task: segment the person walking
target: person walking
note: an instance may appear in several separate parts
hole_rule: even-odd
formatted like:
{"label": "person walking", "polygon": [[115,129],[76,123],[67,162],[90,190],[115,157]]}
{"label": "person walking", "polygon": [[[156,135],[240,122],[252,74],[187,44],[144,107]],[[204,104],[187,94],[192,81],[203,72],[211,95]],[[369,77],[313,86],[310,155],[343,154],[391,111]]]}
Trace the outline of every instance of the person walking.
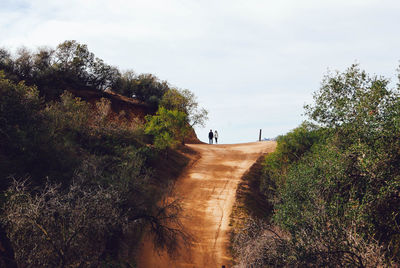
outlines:
{"label": "person walking", "polygon": [[208,135],[209,139],[209,144],[213,144],[213,133],[211,129],[210,130],[210,131]]}
{"label": "person walking", "polygon": [[218,133],[216,129],[214,133],[215,143],[218,144]]}

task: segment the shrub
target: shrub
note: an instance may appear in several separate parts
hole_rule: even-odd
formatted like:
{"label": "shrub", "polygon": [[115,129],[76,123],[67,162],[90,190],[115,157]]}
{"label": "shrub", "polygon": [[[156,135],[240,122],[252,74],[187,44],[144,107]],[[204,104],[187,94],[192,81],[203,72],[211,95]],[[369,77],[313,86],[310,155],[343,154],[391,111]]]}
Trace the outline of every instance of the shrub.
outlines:
{"label": "shrub", "polygon": [[47,184],[43,190],[36,194],[30,193],[22,182],[15,182],[7,192],[8,201],[5,206],[3,221],[6,227],[7,233],[15,250],[15,258],[19,266],[48,267],[55,267],[98,266],[105,253],[109,237],[117,230],[121,230],[127,227],[127,221],[119,207],[121,200],[118,191],[111,188],[105,189],[101,187],[88,188],[76,183],[71,184],[68,190],[64,194],[60,189],[60,187],[52,184]]}
{"label": "shrub", "polygon": [[262,192],[270,199],[274,199],[277,188],[285,183],[287,171],[291,164],[301,159],[303,155],[310,151],[313,145],[316,144],[324,139],[324,130],[320,129],[316,126],[305,121],[302,125],[288,133],[277,138],[277,147],[275,152],[268,154],[265,159],[263,173],[261,179],[261,183],[260,187]]}
{"label": "shrub", "polygon": [[191,127],[199,125],[204,127],[205,122],[208,118],[208,111],[203,108],[200,108],[196,99],[195,95],[190,91],[186,89],[184,90],[180,90],[172,88],[166,91],[159,105],[169,110],[177,110],[183,112],[187,115],[187,120]]}
{"label": "shrub", "polygon": [[[275,201],[273,223],[286,233],[285,241],[274,236],[267,238],[264,242],[249,238],[246,243],[248,249],[255,245],[258,253],[252,256],[245,252],[239,253],[239,259],[243,258],[242,254],[247,254],[251,259],[263,264],[306,266],[304,265],[327,266],[348,266],[369,267],[397,265],[399,261],[399,235],[400,215],[398,211],[400,204],[400,169],[400,139],[398,135],[400,112],[400,97],[399,89],[388,89],[388,80],[382,77],[370,76],[353,64],[346,72],[325,77],[320,90],[314,94],[314,104],[306,106],[307,113],[316,125],[305,124],[283,136],[279,137],[276,152],[267,156],[265,163],[265,172],[262,178],[263,188],[267,196]],[[263,230],[256,230],[262,238]],[[278,248],[281,253],[277,256]]]}
{"label": "shrub", "polygon": [[49,127],[41,111],[43,105],[36,88],[26,86],[23,82],[16,84],[4,78],[0,78],[0,148],[0,177],[3,182],[1,186],[5,188],[7,184],[5,180],[9,175],[24,177],[28,174],[37,185],[44,177],[52,175],[68,176],[68,174],[64,174],[67,169],[74,165],[74,160],[70,158],[68,151],[56,150],[57,145],[49,133]]}
{"label": "shrub", "polygon": [[184,139],[190,129],[187,123],[187,115],[183,112],[176,110],[168,110],[163,107],[160,107],[155,116],[146,115],[146,120],[145,133],[150,134],[154,136],[154,147],[161,149],[166,149],[168,146],[173,148],[178,144],[184,142]]}
{"label": "shrub", "polygon": [[248,223],[235,238],[234,245],[234,249],[237,255],[238,264],[233,267],[343,267],[380,267],[387,266],[384,261],[384,249],[375,241],[366,242],[364,238],[359,235],[354,225],[348,226],[339,233],[335,232],[319,233],[320,227],[315,231],[312,229],[303,229],[304,235],[300,240],[293,239],[278,228],[259,221],[249,220]]}

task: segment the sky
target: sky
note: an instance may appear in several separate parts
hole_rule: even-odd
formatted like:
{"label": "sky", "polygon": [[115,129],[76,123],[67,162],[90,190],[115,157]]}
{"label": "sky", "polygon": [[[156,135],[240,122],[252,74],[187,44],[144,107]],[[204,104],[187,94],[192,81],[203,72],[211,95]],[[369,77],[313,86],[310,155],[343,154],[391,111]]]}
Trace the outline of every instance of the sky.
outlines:
{"label": "sky", "polygon": [[199,139],[207,142],[209,129],[218,130],[220,143],[239,143],[256,141],[262,128],[262,138],[272,138],[286,133],[305,121],[303,106],[312,102],[312,94],[319,89],[323,76],[330,71],[345,71],[352,63],[357,63],[370,74],[382,75],[392,79],[393,87],[397,80],[397,70],[400,58],[400,1],[396,0],[274,0],[125,0],[65,0],[0,0],[0,47],[14,51],[23,46],[33,50],[45,46],[54,48],[65,40],[75,40],[88,46],[89,50],[108,64],[115,66],[122,70],[133,70],[137,73],[151,73],[175,87],[191,90],[197,97],[199,104],[210,112],[205,128],[195,128]]}

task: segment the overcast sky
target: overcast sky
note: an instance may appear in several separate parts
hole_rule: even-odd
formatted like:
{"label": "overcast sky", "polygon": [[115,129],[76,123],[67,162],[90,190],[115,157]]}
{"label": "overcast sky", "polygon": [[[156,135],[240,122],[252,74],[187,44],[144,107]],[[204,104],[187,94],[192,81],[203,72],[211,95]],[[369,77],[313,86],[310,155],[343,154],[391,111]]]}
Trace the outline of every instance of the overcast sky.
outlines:
{"label": "overcast sky", "polygon": [[88,46],[89,50],[109,64],[124,70],[131,69],[138,73],[151,73],[179,88],[188,89],[195,93],[201,105],[210,111],[206,128],[196,130],[200,139],[206,142],[209,129],[218,129],[221,143],[233,143],[257,141],[259,129],[263,129],[263,137],[273,137],[285,133],[299,125],[303,120],[303,105],[312,101],[312,93],[318,89],[323,76],[330,70],[344,70],[353,63],[360,63],[361,67],[371,74],[378,74],[391,78],[395,83],[400,57],[400,1],[370,0],[272,0],[145,0],[141,1],[71,0],[65,1],[51,0],[0,0],[0,45],[13,51],[22,45],[35,50],[39,46],[55,47],[64,40],[75,40]]}

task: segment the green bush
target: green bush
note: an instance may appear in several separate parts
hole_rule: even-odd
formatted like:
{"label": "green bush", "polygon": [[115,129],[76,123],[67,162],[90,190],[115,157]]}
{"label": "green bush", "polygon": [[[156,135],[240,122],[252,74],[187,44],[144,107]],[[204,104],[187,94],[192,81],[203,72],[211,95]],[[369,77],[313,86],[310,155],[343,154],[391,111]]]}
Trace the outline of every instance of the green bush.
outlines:
{"label": "green bush", "polygon": [[146,116],[145,134],[150,134],[154,136],[154,146],[159,149],[165,149],[169,147],[172,148],[176,147],[179,143],[183,143],[184,139],[188,132],[190,128],[187,121],[187,114],[183,112],[176,110],[168,110],[161,106],[157,112],[156,115],[152,116],[150,115]]}
{"label": "green bush", "polygon": [[200,108],[196,99],[196,96],[190,91],[186,89],[184,90],[179,90],[174,88],[170,88],[172,89],[167,90],[164,95],[160,102],[160,106],[165,108],[168,110],[177,110],[186,114],[188,123],[191,127],[199,125],[204,127],[205,122],[208,118],[208,111],[203,108]]}
{"label": "green bush", "polygon": [[169,90],[169,84],[165,81],[161,81],[155,76],[151,74],[141,74],[137,75],[132,71],[127,71],[120,76],[112,87],[114,91],[125,96],[139,100],[149,105],[156,110],[165,93]]}
{"label": "green bush", "polygon": [[34,184],[40,184],[46,176],[53,176],[61,178],[67,177],[71,175],[76,164],[68,148],[58,146],[56,141],[53,140],[49,132],[49,125],[42,112],[43,104],[35,87],[28,87],[21,83],[17,84],[13,83],[9,80],[2,78],[0,81],[0,133],[1,137],[0,142],[0,171],[2,183],[2,188],[7,186],[7,177],[11,176],[24,177],[29,176]]}
{"label": "green bush", "polygon": [[[60,100],[45,104],[40,98],[36,88],[14,83],[1,77],[0,82],[0,136],[0,144],[1,191],[1,231],[5,229],[14,251],[16,260],[20,266],[29,266],[92,267],[109,262],[122,264],[131,260],[131,256],[121,256],[125,235],[139,239],[143,231],[150,228],[156,242],[157,247],[166,249],[172,254],[182,245],[190,244],[191,238],[184,230],[180,220],[181,207],[178,200],[167,201],[162,198],[167,191],[168,181],[158,181],[153,177],[152,164],[158,151],[143,143],[144,135],[142,126],[111,115],[110,103],[103,99],[97,103],[96,108],[67,92],[61,95]],[[180,120],[184,122],[185,114],[171,114],[181,116]],[[11,178],[15,178],[15,182],[10,186]],[[131,247],[138,246],[136,239]],[[174,134],[180,139],[180,133]]]}
{"label": "green bush", "polygon": [[[241,254],[260,263],[279,265],[351,266],[368,267],[397,265],[400,260],[399,255],[400,197],[400,140],[399,131],[400,109],[400,89],[388,89],[388,80],[382,77],[370,76],[353,64],[346,72],[326,76],[319,91],[314,94],[314,104],[306,106],[306,111],[314,125],[304,124],[278,139],[276,152],[266,156],[262,185],[267,197],[274,200],[273,224],[285,235],[279,236],[271,232],[271,227],[256,231],[270,240],[256,241],[244,233],[244,240],[249,250],[255,244],[259,253],[251,256],[243,250]],[[240,256],[242,260],[246,263],[246,257]]]}
{"label": "green bush", "polygon": [[323,140],[324,138],[324,131],[305,121],[302,125],[288,133],[277,138],[277,147],[275,152],[268,154],[265,159],[263,173],[260,184],[261,190],[268,198],[273,199],[276,193],[277,188],[278,188],[285,183],[287,171],[290,165],[301,159],[303,155],[310,151],[313,145]]}

